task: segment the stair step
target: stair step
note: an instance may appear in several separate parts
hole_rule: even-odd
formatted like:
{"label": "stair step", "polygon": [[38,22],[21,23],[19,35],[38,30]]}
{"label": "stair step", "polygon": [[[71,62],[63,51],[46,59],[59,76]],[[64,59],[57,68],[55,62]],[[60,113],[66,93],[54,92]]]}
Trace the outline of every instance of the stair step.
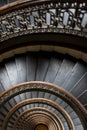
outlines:
{"label": "stair step", "polygon": [[83,94],[82,93],[80,97],[78,97],[78,99],[83,105],[87,104],[87,88],[86,90]]}
{"label": "stair step", "polygon": [[27,74],[26,70],[27,72],[26,67],[26,55],[22,54],[23,55],[15,55],[15,62],[18,75],[18,83],[26,82],[27,81],[27,77],[26,72]]}
{"label": "stair step", "polygon": [[34,81],[35,80],[36,68],[36,63],[37,63],[35,55],[34,57],[33,54],[29,54],[28,56],[28,53],[26,59],[26,63],[27,77],[27,81],[29,82],[30,81]]}
{"label": "stair step", "polygon": [[5,89],[1,83],[0,84],[0,95],[4,90],[5,92]]}
{"label": "stair step", "polygon": [[77,97],[87,89],[87,72],[85,75],[74,88],[71,92],[73,95]]}
{"label": "stair step", "polygon": [[62,85],[68,75],[71,71],[75,63],[74,62],[67,59],[64,59],[61,65],[56,77],[54,81],[54,83],[60,86]]}
{"label": "stair step", "polygon": [[0,63],[0,82],[4,88],[4,90],[5,90],[12,86],[10,80],[8,76],[8,74],[4,65],[4,63]]}
{"label": "stair step", "polygon": [[79,81],[77,80],[80,80],[83,75],[84,75],[87,70],[87,68],[84,64],[83,66],[83,63],[79,62],[77,62],[75,66],[74,66],[72,70],[71,75],[63,84],[63,86],[66,90],[70,91],[74,85]]}
{"label": "stair step", "polygon": [[[11,86],[13,86],[19,83],[18,80],[19,80],[18,76],[17,69],[14,58],[9,59],[5,64],[5,67],[8,75],[9,81],[10,79]],[[15,78],[14,79],[14,77],[15,77]]]}
{"label": "stair step", "polygon": [[59,59],[51,58],[50,60],[49,67],[47,71],[47,73],[45,79],[46,82],[53,82],[56,76],[62,62],[61,59]]}
{"label": "stair step", "polygon": [[46,58],[39,56],[38,55],[37,64],[36,77],[36,81],[44,81],[45,79],[45,78],[49,64],[50,59],[46,57]]}

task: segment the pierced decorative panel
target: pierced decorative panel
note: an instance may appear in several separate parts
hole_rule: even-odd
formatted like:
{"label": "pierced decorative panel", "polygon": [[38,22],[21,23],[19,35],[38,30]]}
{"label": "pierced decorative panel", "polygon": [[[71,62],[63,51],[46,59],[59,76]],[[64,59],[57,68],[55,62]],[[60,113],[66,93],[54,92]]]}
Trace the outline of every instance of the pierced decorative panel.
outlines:
{"label": "pierced decorative panel", "polygon": [[82,3],[84,2],[79,3],[75,2],[54,2],[54,1],[50,3],[46,3],[46,4],[42,2],[40,4],[32,5],[33,4],[26,6],[28,7],[21,7],[20,9],[16,9],[16,10],[0,16],[0,41],[3,41],[8,39],[14,37],[27,34],[36,33],[43,33],[45,32],[50,33],[48,32],[61,33],[70,34],[78,36],[87,37],[87,3]]}

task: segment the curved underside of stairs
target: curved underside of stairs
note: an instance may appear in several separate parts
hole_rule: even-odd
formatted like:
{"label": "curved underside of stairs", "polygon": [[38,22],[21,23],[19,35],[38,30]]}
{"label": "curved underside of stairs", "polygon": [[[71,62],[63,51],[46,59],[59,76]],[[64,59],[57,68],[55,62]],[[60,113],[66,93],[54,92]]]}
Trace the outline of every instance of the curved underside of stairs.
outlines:
{"label": "curved underside of stairs", "polygon": [[[87,112],[86,110],[87,106],[87,102],[86,98],[87,94],[87,87],[86,83],[87,79],[87,64],[81,60],[78,60],[68,55],[64,55],[59,53],[53,52],[40,51],[36,52],[28,52],[20,54],[17,54],[10,58],[3,60],[0,64],[0,88],[1,98],[0,103],[1,101],[0,118],[0,128],[3,130],[8,130],[15,129],[19,130],[24,128],[26,130],[30,128],[30,126],[32,130],[36,128],[36,125],[38,128],[41,123],[44,128],[45,126],[43,125],[49,126],[49,128],[63,130],[63,129],[67,130],[69,129],[74,130],[86,130],[87,126],[86,127]],[[72,95],[78,99],[81,103],[79,108],[78,101],[76,103],[71,97],[73,96]],[[57,86],[57,91],[56,88],[52,88],[48,89],[49,83],[52,83],[52,86],[56,86],[54,84],[59,85]],[[64,92],[58,91],[58,86],[60,86],[59,88],[62,89],[64,88]],[[68,97],[67,93],[63,93],[67,90],[67,91],[70,95],[70,97]],[[20,89],[15,89],[15,87],[17,87]],[[38,81],[37,83],[34,81]],[[45,120],[47,120],[47,121],[46,123]],[[51,123],[49,123],[50,120]],[[30,84],[32,85],[27,85]],[[85,108],[82,107],[84,106]]]}

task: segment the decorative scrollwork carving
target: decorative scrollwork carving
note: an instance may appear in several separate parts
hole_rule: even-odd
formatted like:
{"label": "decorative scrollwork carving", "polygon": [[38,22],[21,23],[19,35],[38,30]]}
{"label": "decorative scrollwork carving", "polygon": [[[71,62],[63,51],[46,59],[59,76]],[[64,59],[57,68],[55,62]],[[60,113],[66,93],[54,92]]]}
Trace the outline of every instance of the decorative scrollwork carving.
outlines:
{"label": "decorative scrollwork carving", "polygon": [[39,6],[39,4],[35,6],[26,7],[22,9],[22,7],[20,10],[12,11],[12,12],[1,16],[0,19],[0,24],[1,22],[0,29],[0,34],[1,36],[0,41],[3,41],[12,37],[28,34],[32,33],[36,33],[41,32],[41,33],[46,32],[54,32],[70,34],[75,35],[87,37],[87,3],[67,2],[53,2],[46,4],[45,4],[42,2]]}

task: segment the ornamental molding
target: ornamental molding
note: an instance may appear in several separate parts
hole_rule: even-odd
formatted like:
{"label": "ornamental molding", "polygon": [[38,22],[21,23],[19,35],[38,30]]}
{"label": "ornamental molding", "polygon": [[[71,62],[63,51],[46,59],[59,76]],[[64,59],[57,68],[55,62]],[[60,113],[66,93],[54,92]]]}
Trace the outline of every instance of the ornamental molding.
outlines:
{"label": "ornamental molding", "polygon": [[[3,15],[4,10],[0,11],[2,13],[0,17],[0,42],[7,40],[14,37],[30,34],[41,33],[54,33],[69,34],[82,37],[86,37],[87,39],[87,2],[80,2],[82,1],[76,2],[78,1],[70,2],[66,1],[66,2],[51,1],[44,3],[46,1],[39,2],[28,3],[26,1],[24,6],[23,7],[20,3],[18,7],[18,8],[14,10],[13,6],[9,12],[5,10],[5,12]],[[17,6],[16,4],[15,6]]]}

